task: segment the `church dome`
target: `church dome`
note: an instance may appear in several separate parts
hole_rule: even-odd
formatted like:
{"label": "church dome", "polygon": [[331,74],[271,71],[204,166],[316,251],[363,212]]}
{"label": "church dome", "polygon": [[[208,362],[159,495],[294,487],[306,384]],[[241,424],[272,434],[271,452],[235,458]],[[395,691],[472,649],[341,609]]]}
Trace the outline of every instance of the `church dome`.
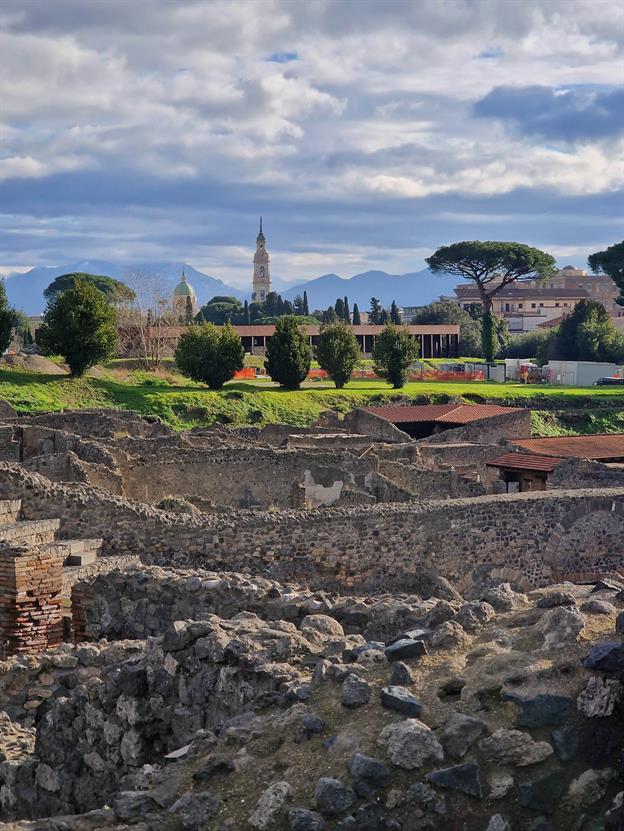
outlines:
{"label": "church dome", "polygon": [[188,296],[194,299],[195,295],[194,289],[191,284],[187,280],[186,276],[183,272],[182,277],[180,282],[175,288],[173,293],[174,297],[184,297]]}

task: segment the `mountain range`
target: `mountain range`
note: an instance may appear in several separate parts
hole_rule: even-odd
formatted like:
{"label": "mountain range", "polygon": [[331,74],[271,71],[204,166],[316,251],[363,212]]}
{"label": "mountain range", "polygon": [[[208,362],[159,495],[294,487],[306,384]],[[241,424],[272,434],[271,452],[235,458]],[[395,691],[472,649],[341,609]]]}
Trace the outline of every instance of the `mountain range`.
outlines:
{"label": "mountain range", "polygon": [[[194,288],[200,306],[216,295],[233,296],[241,300],[251,299],[250,293],[233,287],[214,277],[205,274],[182,262],[148,262],[137,264],[123,264],[102,260],[84,260],[57,266],[38,266],[26,272],[9,274],[5,280],[6,291],[10,304],[30,315],[40,314],[45,308],[43,292],[54,279],[61,274],[72,272],[83,272],[106,275],[122,281],[134,289],[145,305],[153,303],[156,297],[170,297],[183,271]],[[385,308],[394,300],[401,306],[415,306],[427,304],[442,295],[451,293],[457,279],[449,275],[432,275],[427,268],[417,272],[398,275],[389,274],[383,271],[369,271],[347,278],[331,273],[290,287],[278,278],[274,281],[275,287],[285,299],[292,299],[306,290],[310,309],[323,309],[334,304],[337,298],[347,296],[351,307],[357,302],[361,311],[368,310],[371,297],[377,297]]]}

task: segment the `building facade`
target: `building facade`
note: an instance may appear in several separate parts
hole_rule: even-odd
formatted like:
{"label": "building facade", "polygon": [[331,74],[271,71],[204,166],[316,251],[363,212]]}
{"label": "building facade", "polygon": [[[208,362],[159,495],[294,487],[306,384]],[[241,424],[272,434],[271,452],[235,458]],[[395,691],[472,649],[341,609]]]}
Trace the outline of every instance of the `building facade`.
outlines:
{"label": "building facade", "polygon": [[[512,283],[501,290],[493,297],[493,310],[496,315],[506,319],[511,334],[519,334],[552,324],[557,325],[565,315],[569,315],[579,301],[591,299],[602,303],[610,315],[616,315],[618,307],[616,303],[619,291],[614,282],[607,275],[590,275],[584,270],[566,266],[551,278],[543,281],[534,280]],[[474,282],[455,286],[455,297],[450,299],[467,309],[480,303],[479,293]]]}
{"label": "building facade", "polygon": [[262,217],[260,217],[260,227],[256,243],[256,251],[254,255],[253,264],[252,297],[252,302],[263,303],[271,290],[270,285],[270,258],[266,246],[265,238],[262,227]]}

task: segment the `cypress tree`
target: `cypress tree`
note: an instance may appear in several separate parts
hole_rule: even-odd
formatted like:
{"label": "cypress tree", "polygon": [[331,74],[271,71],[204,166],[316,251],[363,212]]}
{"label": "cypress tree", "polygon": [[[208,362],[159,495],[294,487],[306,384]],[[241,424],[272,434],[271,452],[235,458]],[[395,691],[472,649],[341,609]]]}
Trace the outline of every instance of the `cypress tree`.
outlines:
{"label": "cypress tree", "polygon": [[397,305],[396,304],[394,298],[391,303],[390,316],[390,320],[393,324],[398,325],[401,323],[401,320]]}
{"label": "cypress tree", "polygon": [[307,291],[304,290],[303,299],[303,312],[304,316],[309,316],[309,309]]}
{"label": "cypress tree", "polygon": [[244,302],[243,313],[243,325],[250,325],[251,321],[250,316],[249,304],[246,298]]}
{"label": "cypress tree", "polygon": [[354,303],[352,321],[354,326],[358,326],[361,325],[361,320],[359,308],[357,303],[358,302]]}
{"label": "cypress tree", "polygon": [[275,332],[268,341],[266,353],[265,368],[272,379],[287,389],[298,389],[301,383],[307,376],[311,361],[311,351],[306,333],[298,323],[296,315],[281,316],[276,323]]}
{"label": "cypress tree", "polygon": [[344,303],[342,298],[338,298],[335,303],[334,308],[336,315],[339,320],[344,320]]}
{"label": "cypress tree", "polygon": [[351,315],[349,305],[349,301],[346,295],[344,298],[344,319],[347,324],[351,324]]}

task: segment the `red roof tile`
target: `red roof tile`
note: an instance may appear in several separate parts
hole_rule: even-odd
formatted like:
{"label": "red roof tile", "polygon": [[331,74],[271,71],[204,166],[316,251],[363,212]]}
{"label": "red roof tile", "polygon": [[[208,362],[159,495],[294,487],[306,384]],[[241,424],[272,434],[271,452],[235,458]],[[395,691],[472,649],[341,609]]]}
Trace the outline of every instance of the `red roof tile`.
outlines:
{"label": "red roof tile", "polygon": [[577,457],[597,460],[624,458],[624,433],[611,434],[585,435],[524,439],[514,439],[513,444],[537,453],[547,454],[564,458]]}
{"label": "red roof tile", "polygon": [[561,457],[530,455],[518,453],[508,453],[486,463],[487,466],[490,466],[551,472],[556,466],[562,462]]}
{"label": "red roof tile", "polygon": [[438,422],[450,424],[464,425],[482,419],[506,413],[519,411],[519,408],[512,408],[493,405],[447,404],[435,405],[401,406],[370,407],[364,408],[369,412],[387,420],[394,424],[410,422]]}

